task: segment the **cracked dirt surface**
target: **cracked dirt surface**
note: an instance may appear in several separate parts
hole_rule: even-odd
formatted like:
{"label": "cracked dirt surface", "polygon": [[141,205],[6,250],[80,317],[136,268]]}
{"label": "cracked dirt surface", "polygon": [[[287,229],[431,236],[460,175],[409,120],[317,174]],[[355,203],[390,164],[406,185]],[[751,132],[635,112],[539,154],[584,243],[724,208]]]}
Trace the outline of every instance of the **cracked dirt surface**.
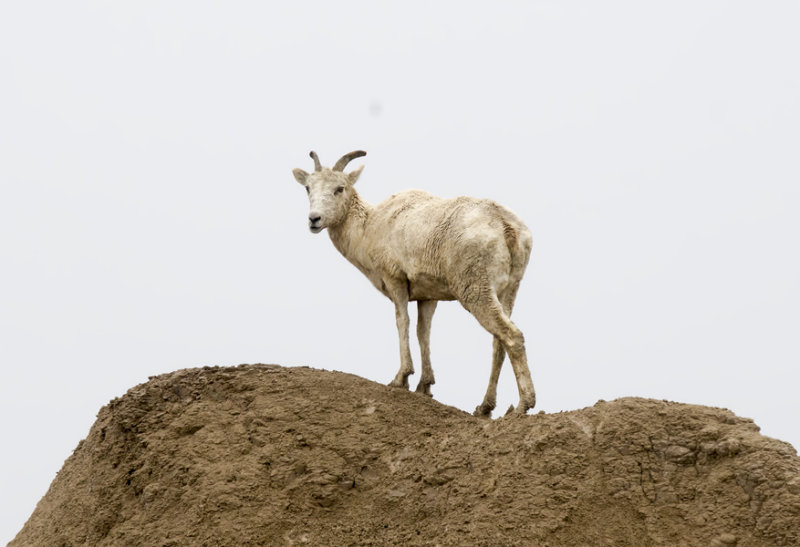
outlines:
{"label": "cracked dirt surface", "polygon": [[479,419],[418,394],[390,388],[344,373],[263,364],[183,370],[155,377],[104,406],[85,440],[78,445],[11,546],[144,545],[160,546],[283,545],[540,545],[544,546],[657,545],[739,546],[800,545],[800,460],[789,444],[761,436],[753,422],[722,409],[628,397],[577,411],[505,417],[494,421]]}

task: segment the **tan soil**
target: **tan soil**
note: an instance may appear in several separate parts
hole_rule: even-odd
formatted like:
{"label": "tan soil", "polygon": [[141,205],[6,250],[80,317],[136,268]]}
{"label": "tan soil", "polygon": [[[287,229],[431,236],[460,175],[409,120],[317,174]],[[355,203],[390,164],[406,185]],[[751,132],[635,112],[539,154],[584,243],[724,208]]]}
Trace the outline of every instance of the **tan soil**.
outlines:
{"label": "tan soil", "polygon": [[155,377],[102,408],[86,439],[79,444],[11,546],[107,546],[392,545],[539,545],[543,546],[658,545],[800,545],[800,459],[789,444],[761,436],[753,422],[721,409],[628,397],[577,411],[482,420],[415,393],[390,388],[344,373],[263,365],[192,369]]}

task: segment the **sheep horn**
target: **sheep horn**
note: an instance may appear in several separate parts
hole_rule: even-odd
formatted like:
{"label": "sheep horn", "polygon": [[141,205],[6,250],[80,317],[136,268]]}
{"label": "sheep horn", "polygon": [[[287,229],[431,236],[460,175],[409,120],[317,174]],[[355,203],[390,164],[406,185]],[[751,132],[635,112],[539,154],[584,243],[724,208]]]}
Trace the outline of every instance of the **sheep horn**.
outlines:
{"label": "sheep horn", "polygon": [[318,156],[315,151],[311,151],[309,155],[314,160],[315,166],[315,171],[321,171],[321,165]]}
{"label": "sheep horn", "polygon": [[357,150],[344,155],[338,160],[332,169],[334,171],[342,171],[349,162],[356,158],[361,157],[366,155],[366,151]]}

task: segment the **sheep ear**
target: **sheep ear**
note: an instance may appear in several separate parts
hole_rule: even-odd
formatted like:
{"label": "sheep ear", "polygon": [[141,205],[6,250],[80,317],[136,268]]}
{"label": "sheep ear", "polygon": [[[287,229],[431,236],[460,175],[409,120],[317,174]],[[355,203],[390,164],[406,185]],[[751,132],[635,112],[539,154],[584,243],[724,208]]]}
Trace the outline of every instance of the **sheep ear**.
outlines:
{"label": "sheep ear", "polygon": [[351,185],[354,185],[358,179],[364,167],[363,165],[353,171],[347,174],[348,180]]}
{"label": "sheep ear", "polygon": [[309,174],[302,169],[296,168],[292,172],[297,182],[306,187],[306,180]]}

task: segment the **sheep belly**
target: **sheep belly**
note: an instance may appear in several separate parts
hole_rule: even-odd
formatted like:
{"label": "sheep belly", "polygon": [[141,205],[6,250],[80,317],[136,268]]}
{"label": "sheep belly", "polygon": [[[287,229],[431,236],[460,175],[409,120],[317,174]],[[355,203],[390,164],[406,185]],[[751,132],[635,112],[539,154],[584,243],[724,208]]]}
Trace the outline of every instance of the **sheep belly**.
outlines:
{"label": "sheep belly", "polygon": [[455,300],[455,297],[450,290],[446,282],[440,278],[429,274],[419,273],[408,278],[409,296],[409,300],[413,301],[418,300]]}

